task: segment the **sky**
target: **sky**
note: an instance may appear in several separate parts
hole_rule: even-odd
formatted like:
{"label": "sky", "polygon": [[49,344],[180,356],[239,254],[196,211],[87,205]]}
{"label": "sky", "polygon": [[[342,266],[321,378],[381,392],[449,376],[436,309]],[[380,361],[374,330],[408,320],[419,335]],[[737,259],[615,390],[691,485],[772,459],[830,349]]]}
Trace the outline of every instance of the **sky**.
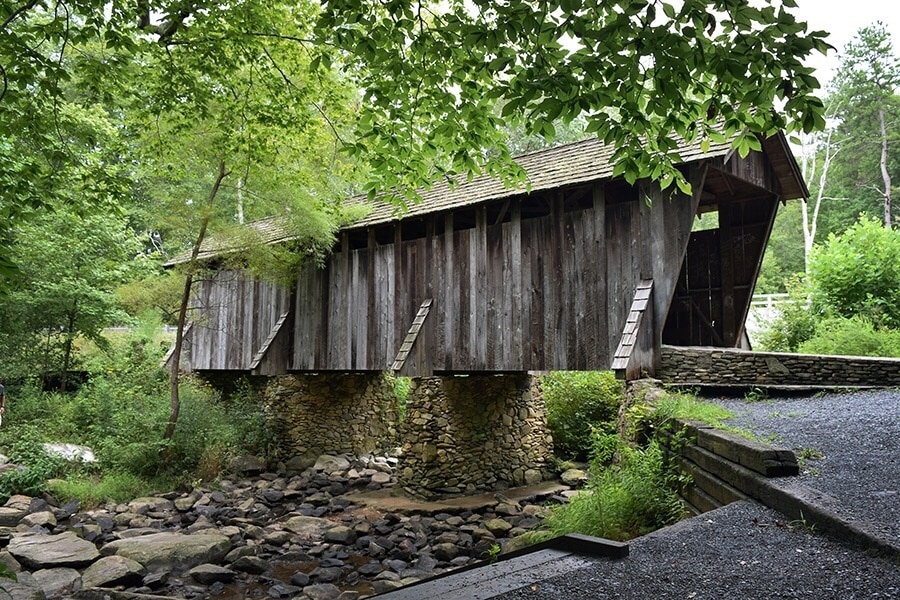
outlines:
{"label": "sky", "polygon": [[[832,34],[827,41],[841,53],[844,47],[854,36],[858,30],[879,20],[884,23],[891,35],[895,53],[900,53],[900,3],[896,0],[796,0],[798,7],[790,12],[809,24],[811,30],[825,30]],[[818,79],[824,88],[839,64],[839,57],[833,51],[827,58],[818,56],[809,62],[816,68]]]}

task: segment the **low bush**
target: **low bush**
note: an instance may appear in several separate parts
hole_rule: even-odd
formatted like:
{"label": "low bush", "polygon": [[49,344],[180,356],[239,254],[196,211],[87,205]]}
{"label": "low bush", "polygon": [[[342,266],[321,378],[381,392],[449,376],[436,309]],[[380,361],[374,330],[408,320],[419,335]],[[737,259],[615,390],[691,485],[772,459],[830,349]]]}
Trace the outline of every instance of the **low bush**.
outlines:
{"label": "low bush", "polygon": [[48,482],[47,488],[58,500],[65,502],[75,499],[80,502],[82,510],[88,510],[110,502],[121,503],[140,497],[149,495],[155,491],[173,489],[178,483],[164,479],[146,480],[129,473],[114,472],[104,475],[90,474],[72,475],[62,479],[53,479]]}
{"label": "low bush", "polygon": [[553,439],[555,452],[560,457],[586,460],[592,447],[591,436],[592,426],[610,432],[614,431],[623,390],[622,383],[610,372],[561,372],[551,372],[542,378],[541,383],[547,414],[547,422]]}
{"label": "low bush", "polygon": [[[595,450],[588,487],[565,504],[553,509],[546,519],[545,529],[537,535],[540,540],[575,532],[622,541],[636,537],[677,521],[683,516],[684,510],[681,501],[674,490],[682,481],[668,463],[661,447],[653,440],[644,448],[635,448],[620,442],[615,435],[599,433],[593,436]],[[607,464],[613,455],[618,459],[612,464]]]}
{"label": "low bush", "polygon": [[824,320],[817,325],[815,336],[799,345],[798,352],[812,354],[864,356],[900,357],[900,330],[878,328],[867,318],[856,316],[848,318],[838,317]]}

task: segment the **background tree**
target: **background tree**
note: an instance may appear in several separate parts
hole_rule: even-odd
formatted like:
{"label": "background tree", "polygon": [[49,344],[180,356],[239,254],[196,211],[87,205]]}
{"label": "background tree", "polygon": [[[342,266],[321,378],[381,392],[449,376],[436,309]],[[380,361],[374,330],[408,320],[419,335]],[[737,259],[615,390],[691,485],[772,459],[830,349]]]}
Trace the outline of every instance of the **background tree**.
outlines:
{"label": "background tree", "polygon": [[900,130],[896,127],[900,116],[900,99],[897,95],[897,89],[900,84],[900,68],[889,34],[882,23],[877,23],[860,29],[856,36],[846,47],[829,99],[840,122],[836,138],[837,144],[847,149],[844,159],[836,159],[834,185],[843,192],[830,195],[848,197],[847,208],[857,211],[851,217],[851,223],[860,212],[882,214],[885,227],[892,226],[892,181],[900,168],[896,147],[900,140]]}
{"label": "background tree", "polygon": [[[164,63],[144,60],[145,54],[163,50],[190,67],[184,72],[166,68],[167,83],[158,78],[157,91],[195,107],[206,76],[212,81],[242,64],[288,64],[274,57],[289,43],[316,77],[328,76],[332,65],[363,93],[350,136],[336,131],[344,149],[370,167],[365,188],[371,193],[391,191],[414,200],[414,189],[442,177],[488,170],[516,178],[500,123],[511,120],[524,124],[527,133],[553,138],[557,119],[567,122],[583,115],[588,131],[617,146],[617,172],[631,181],[649,175],[666,185],[687,183],[674,168],[674,133],[688,140],[731,137],[741,153],[758,146],[757,136],[791,125],[810,130],[822,125],[820,101],[813,95],[818,83],[803,62],[812,52],[827,50],[823,32],[810,32],[789,13],[793,0],[752,5],[724,0],[704,0],[677,5],[655,0],[629,0],[549,3],[543,2],[390,2],[332,0],[321,4],[251,1],[241,3],[98,0],[34,0],[22,3],[0,0],[0,120],[10,125],[6,151],[5,178],[19,188],[3,186],[0,210],[7,217],[26,216],[16,207],[24,198],[38,205],[60,187],[19,197],[10,190],[28,191],[28,182],[45,181],[50,157],[73,161],[78,159],[55,135],[56,109],[69,79],[92,83],[97,94],[118,95],[123,79],[142,80]],[[9,145],[25,140],[34,145],[24,154]],[[274,101],[265,113],[274,116],[281,109]],[[94,50],[86,60],[77,60],[89,45]],[[327,98],[318,98],[318,106],[328,111]]]}
{"label": "background tree", "polygon": [[131,264],[139,249],[138,240],[124,227],[122,218],[113,214],[81,215],[67,206],[62,206],[16,228],[13,233],[12,257],[20,267],[20,276],[0,307],[0,335],[5,343],[4,356],[5,374],[15,379],[37,377],[45,380],[58,376],[59,390],[66,391],[68,375],[73,366],[74,344],[78,338],[88,339],[105,348],[102,329],[127,322],[127,316],[117,305],[113,290],[134,275]]}

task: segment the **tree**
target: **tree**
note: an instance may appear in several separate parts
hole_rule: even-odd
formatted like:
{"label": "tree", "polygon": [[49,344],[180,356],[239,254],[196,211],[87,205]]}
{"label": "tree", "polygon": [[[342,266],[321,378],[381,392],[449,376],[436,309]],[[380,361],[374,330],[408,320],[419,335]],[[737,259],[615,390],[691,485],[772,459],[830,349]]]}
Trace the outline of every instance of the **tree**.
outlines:
{"label": "tree", "polygon": [[[654,0],[523,2],[455,1],[433,5],[406,1],[385,2],[324,1],[316,29],[323,43],[318,64],[334,63],[346,67],[364,93],[353,152],[374,167],[367,188],[370,194],[392,189],[409,190],[439,178],[486,168],[499,174],[510,159],[499,126],[507,119],[524,121],[526,132],[552,137],[556,118],[567,122],[583,115],[589,132],[615,145],[616,174],[632,181],[645,176],[685,188],[688,184],[675,169],[677,136],[690,140],[732,138],[741,154],[760,146],[756,135],[766,135],[790,125],[809,131],[823,126],[821,102],[812,94],[818,84],[802,61],[813,52],[827,50],[823,32],[810,32],[786,10],[795,3],[753,5],[727,0],[705,0],[671,4]],[[497,102],[504,106],[499,118],[490,111]],[[498,160],[484,164],[488,155]]]}
{"label": "tree", "polygon": [[4,371],[15,376],[40,376],[59,375],[59,389],[64,392],[72,365],[74,344],[79,336],[94,341],[101,348],[106,347],[102,329],[123,323],[126,317],[116,303],[113,290],[131,276],[130,262],[138,252],[138,240],[124,225],[122,218],[112,214],[82,215],[67,206],[60,206],[36,219],[20,225],[13,232],[12,257],[20,267],[21,275],[0,308],[0,321],[7,346],[4,352]]}
{"label": "tree", "polygon": [[900,100],[896,94],[900,81],[900,64],[894,53],[889,33],[881,22],[859,29],[855,38],[846,47],[829,101],[840,109],[835,112],[841,120],[840,131],[844,139],[840,143],[844,146],[853,148],[852,156],[842,165],[842,170],[858,188],[874,191],[880,198],[884,227],[892,227],[892,178],[900,164],[889,152],[898,141],[896,124],[900,111]]}
{"label": "tree", "polygon": [[[93,43],[103,49],[96,59],[79,63],[88,80],[116,90],[119,79],[135,74],[132,60],[152,46],[194,57],[192,67],[212,77],[231,66],[216,50],[233,42],[256,40],[259,49],[291,41],[317,75],[334,65],[363,91],[353,135],[340,136],[346,149],[372,167],[366,188],[371,193],[396,190],[401,197],[414,198],[413,190],[438,178],[487,170],[516,179],[499,123],[512,119],[524,123],[527,133],[553,137],[554,121],[585,117],[588,131],[615,145],[616,172],[631,181],[643,176],[686,187],[688,183],[675,168],[676,135],[689,140],[731,138],[742,154],[759,146],[758,137],[789,126],[809,131],[822,126],[822,103],[813,95],[818,83],[803,62],[811,53],[827,51],[824,32],[810,32],[788,12],[794,0],[753,4],[728,0],[694,0],[677,5],[655,0],[532,2],[436,2],[332,0],[318,4],[252,1],[228,3],[199,0],[174,3],[160,1],[34,0],[19,4],[4,0],[0,5],[0,111],[23,127],[28,114],[52,114],[64,81],[73,76],[72,47]],[[197,79],[170,72],[171,98],[190,98]],[[36,122],[34,134],[52,139],[52,123]],[[500,117],[492,112],[497,103],[504,107]],[[24,169],[11,174],[21,182]],[[267,61],[265,53],[248,59]]]}

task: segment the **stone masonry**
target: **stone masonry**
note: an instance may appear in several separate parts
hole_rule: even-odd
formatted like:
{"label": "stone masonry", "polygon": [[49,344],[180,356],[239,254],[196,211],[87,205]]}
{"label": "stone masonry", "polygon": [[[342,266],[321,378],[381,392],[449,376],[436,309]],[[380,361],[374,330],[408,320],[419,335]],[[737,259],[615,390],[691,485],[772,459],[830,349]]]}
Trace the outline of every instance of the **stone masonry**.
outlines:
{"label": "stone masonry", "polygon": [[399,468],[399,482],[409,493],[426,498],[483,491],[501,490],[513,486],[536,483],[550,476],[549,468],[552,460],[552,440],[546,424],[545,410],[537,378],[524,373],[513,374],[428,377],[414,379],[407,404],[407,415],[401,427],[402,452]]}
{"label": "stone masonry", "polygon": [[279,439],[279,452],[283,458],[299,460],[295,467],[311,466],[319,455],[332,453],[365,454],[397,444],[398,422],[398,408],[391,378],[385,373],[345,374],[328,373],[324,374],[297,374],[272,378],[266,389],[266,404],[274,430]]}
{"label": "stone masonry", "polygon": [[756,352],[717,348],[690,348],[663,346],[660,367],[656,373],[656,377],[668,383],[696,385],[736,385],[834,387],[887,387],[900,385],[900,359]]}

